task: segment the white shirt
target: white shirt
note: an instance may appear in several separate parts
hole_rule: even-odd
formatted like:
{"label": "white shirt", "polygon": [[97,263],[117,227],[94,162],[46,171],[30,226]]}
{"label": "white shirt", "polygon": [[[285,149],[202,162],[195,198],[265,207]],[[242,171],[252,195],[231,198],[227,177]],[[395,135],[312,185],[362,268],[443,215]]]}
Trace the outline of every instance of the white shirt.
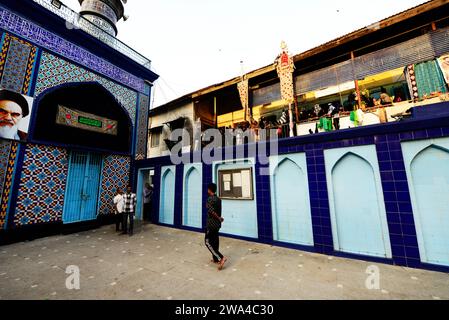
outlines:
{"label": "white shirt", "polygon": [[117,212],[115,213],[123,213],[124,211],[124,200],[123,195],[118,194],[118,195],[114,197],[113,201],[115,206],[116,206]]}

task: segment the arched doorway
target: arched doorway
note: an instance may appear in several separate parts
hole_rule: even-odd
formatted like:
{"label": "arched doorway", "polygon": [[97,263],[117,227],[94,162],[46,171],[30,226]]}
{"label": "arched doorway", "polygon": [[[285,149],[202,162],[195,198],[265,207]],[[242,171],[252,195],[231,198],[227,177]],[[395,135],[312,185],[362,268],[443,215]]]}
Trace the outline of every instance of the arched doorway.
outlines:
{"label": "arched doorway", "polygon": [[[62,147],[67,149],[68,174],[65,188],[63,212],[62,216],[64,224],[93,220],[98,216],[102,178],[102,174],[108,174],[114,177],[114,171],[110,168],[103,173],[104,158],[113,154],[130,155],[131,149],[132,124],[127,112],[107,89],[95,82],[87,82],[85,83],[69,83],[49,89],[41,94],[35,101],[30,132],[30,141],[37,144],[49,144]],[[103,187],[108,190],[114,189],[114,185],[109,185],[109,179]],[[116,167],[117,172],[121,169]],[[46,186],[41,187],[44,191]]]}
{"label": "arched doorway", "polygon": [[30,130],[31,141],[38,143],[42,142],[71,147],[86,149],[101,150],[106,152],[131,154],[132,123],[127,112],[109,91],[97,82],[87,82],[85,83],[70,83],[49,89],[40,95],[35,101],[33,109],[33,119]]}

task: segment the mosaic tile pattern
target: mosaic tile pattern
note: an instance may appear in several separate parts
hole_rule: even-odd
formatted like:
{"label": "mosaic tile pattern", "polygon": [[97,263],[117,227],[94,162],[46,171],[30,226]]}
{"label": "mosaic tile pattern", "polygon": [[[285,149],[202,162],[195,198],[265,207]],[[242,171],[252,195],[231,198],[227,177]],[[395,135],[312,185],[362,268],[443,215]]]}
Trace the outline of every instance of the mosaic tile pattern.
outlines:
{"label": "mosaic tile pattern", "polygon": [[139,100],[139,116],[137,126],[137,130],[136,153],[136,160],[141,160],[146,159],[147,153],[147,148],[148,126],[148,118],[149,102],[149,98],[144,95],[140,95]]}
{"label": "mosaic tile pattern", "polygon": [[137,103],[137,93],[134,91],[128,89],[113,82],[100,77],[97,77],[96,81],[103,85],[106,89],[114,95],[119,102],[119,103],[123,105],[128,112],[130,117],[133,124],[135,123]]}
{"label": "mosaic tile pattern", "polygon": [[118,188],[125,189],[129,183],[130,169],[130,157],[112,155],[105,158],[104,165],[102,173],[102,177],[100,199],[100,214],[107,215],[113,212],[113,198],[116,194]]}
{"label": "mosaic tile pattern", "polygon": [[28,43],[10,35],[5,32],[1,50],[2,54],[0,64],[0,79],[1,77],[0,86],[3,88],[13,91],[25,94],[29,94],[29,88],[30,90],[32,76],[35,65],[35,61],[37,53],[37,48]]}
{"label": "mosaic tile pattern", "polygon": [[68,155],[65,149],[43,146],[29,145],[25,153],[24,161],[18,195],[16,213],[15,211],[14,222],[15,226],[22,226],[36,224],[62,221],[65,190],[68,171]]}
{"label": "mosaic tile pattern", "polygon": [[52,55],[46,52],[42,53],[38,77],[35,90],[35,96],[38,96],[47,89],[69,82],[86,82],[95,81],[95,76],[94,74],[67,62]]}
{"label": "mosaic tile pattern", "polygon": [[2,8],[0,8],[0,27],[18,35],[32,42],[49,50],[57,53],[72,61],[76,62],[105,76],[115,80],[143,93],[145,92],[145,85],[143,80],[129,73],[101,58],[80,47],[75,45],[64,39]]}
{"label": "mosaic tile pattern", "polygon": [[48,89],[65,83],[74,82],[87,82],[96,81],[103,85],[108,91],[110,91],[129,113],[132,123],[135,123],[137,94],[136,92],[119,85],[111,81],[105,79],[95,74],[48,53],[44,52],[42,55],[38,77],[35,92],[36,97]]}
{"label": "mosaic tile pattern", "polygon": [[0,229],[4,229],[6,225],[6,221],[8,214],[9,208],[8,206],[12,190],[13,181],[15,174],[15,166],[17,159],[19,143],[15,142],[10,142],[2,141],[0,147],[0,175],[0,197]]}

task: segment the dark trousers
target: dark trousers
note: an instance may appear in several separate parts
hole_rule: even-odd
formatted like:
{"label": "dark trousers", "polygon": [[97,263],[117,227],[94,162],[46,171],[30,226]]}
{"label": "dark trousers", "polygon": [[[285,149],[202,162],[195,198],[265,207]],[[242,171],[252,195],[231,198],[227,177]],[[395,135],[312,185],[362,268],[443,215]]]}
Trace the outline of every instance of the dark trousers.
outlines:
{"label": "dark trousers", "polygon": [[143,220],[145,221],[149,221],[147,222],[151,221],[151,202],[149,203],[144,203],[144,209]]}
{"label": "dark trousers", "polygon": [[340,130],[340,118],[334,118],[333,121],[334,126],[335,130]]}
{"label": "dark trousers", "polygon": [[115,215],[116,221],[116,229],[117,233],[118,231],[122,231],[123,229],[123,215],[122,213],[118,213]]}
{"label": "dark trousers", "polygon": [[223,257],[223,256],[219,251],[219,231],[217,230],[206,230],[205,240],[205,244],[209,251],[211,252],[214,262],[220,262]]}
{"label": "dark trousers", "polygon": [[[129,233],[131,235],[133,234],[134,220],[134,213],[123,213],[123,233],[125,234]],[[129,228],[128,225],[128,217],[129,219]]]}

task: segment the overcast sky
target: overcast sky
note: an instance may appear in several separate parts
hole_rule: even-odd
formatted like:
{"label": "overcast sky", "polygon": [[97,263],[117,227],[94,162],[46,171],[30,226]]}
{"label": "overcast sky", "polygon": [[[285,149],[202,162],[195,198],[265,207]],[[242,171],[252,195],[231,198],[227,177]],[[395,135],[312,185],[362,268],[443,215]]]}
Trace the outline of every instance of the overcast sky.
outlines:
{"label": "overcast sky", "polygon": [[[119,39],[152,60],[153,70],[161,76],[155,85],[154,98],[154,107],[163,104],[183,95],[210,85],[230,79],[241,74],[240,60],[244,61],[244,68],[247,72],[272,63],[280,50],[280,44],[282,40],[286,41],[292,54],[296,54],[319,45],[340,36],[427,1],[420,0],[224,0],[129,0],[124,10],[130,17],[129,21],[118,23]],[[76,11],[80,10],[78,0],[61,0],[67,5]]]}

